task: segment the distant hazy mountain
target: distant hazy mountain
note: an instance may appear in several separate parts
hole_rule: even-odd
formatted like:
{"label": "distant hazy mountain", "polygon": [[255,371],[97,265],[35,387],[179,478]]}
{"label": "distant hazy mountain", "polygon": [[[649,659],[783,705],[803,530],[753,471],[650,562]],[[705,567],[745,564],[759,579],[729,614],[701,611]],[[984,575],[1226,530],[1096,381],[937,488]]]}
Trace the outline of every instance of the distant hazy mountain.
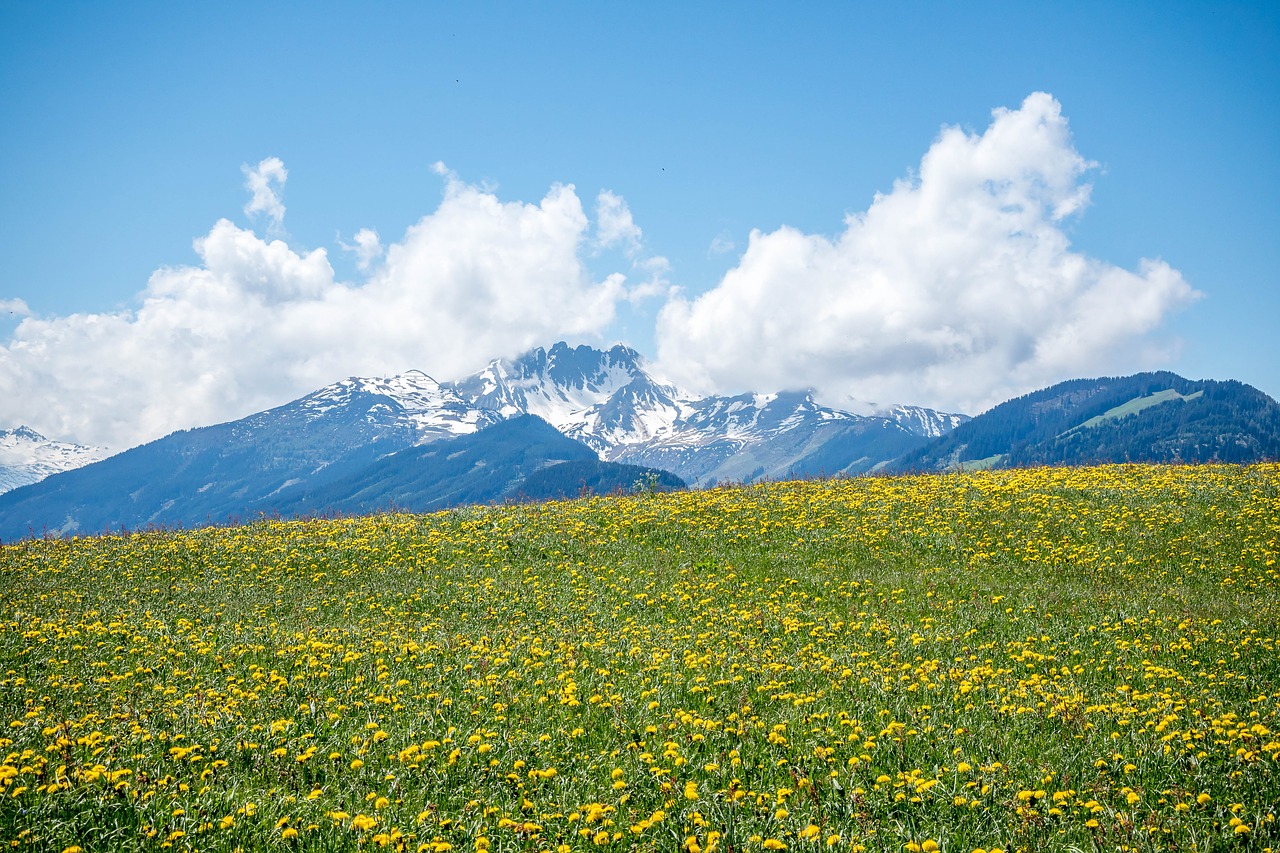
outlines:
{"label": "distant hazy mountain", "polygon": [[81,445],[52,440],[25,426],[20,426],[14,429],[0,430],[0,493],[39,481],[50,475],[77,468],[106,457],[108,453],[106,448]]}
{"label": "distant hazy mountain", "polygon": [[893,470],[936,470],[1001,466],[1079,464],[1115,462],[1248,462],[1280,458],[1280,404],[1253,387],[1233,381],[1189,380],[1167,371],[1122,377],[1072,380],[1005,402],[961,425],[944,436],[904,456],[893,464]]}

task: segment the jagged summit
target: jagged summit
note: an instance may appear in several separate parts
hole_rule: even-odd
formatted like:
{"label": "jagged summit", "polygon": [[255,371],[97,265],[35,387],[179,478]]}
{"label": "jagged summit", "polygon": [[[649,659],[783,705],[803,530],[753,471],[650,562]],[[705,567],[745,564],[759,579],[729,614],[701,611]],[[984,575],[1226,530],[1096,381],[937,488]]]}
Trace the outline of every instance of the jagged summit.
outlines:
{"label": "jagged summit", "polygon": [[562,341],[555,344],[548,350],[539,347],[518,358],[514,363],[524,377],[546,377],[556,386],[583,389],[593,387],[597,389],[628,382],[642,371],[642,358],[636,351],[622,344],[616,344],[608,350],[601,351],[585,345],[572,347]]}
{"label": "jagged summit", "polygon": [[20,442],[43,442],[49,440],[36,431],[25,425],[21,425],[13,429],[0,431],[0,446],[6,446],[15,445]]}
{"label": "jagged summit", "polygon": [[643,374],[641,357],[635,351],[619,344],[604,352],[586,346],[572,347],[560,341],[547,350],[539,346],[514,359],[496,359],[479,372],[448,385],[479,407],[494,410],[505,416],[531,411],[530,406],[545,411],[550,422],[557,423],[598,403]]}

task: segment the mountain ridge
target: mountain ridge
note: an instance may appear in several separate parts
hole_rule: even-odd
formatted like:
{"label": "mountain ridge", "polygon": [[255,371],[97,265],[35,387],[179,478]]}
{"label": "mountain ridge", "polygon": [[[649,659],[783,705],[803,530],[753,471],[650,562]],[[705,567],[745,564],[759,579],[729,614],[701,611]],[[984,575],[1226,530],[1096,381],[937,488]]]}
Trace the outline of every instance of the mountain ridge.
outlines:
{"label": "mountain ridge", "polygon": [[1196,463],[1203,462],[1248,462],[1280,458],[1280,404],[1254,387],[1232,380],[1191,380],[1166,370],[1126,376],[1068,380],[1004,402],[925,446],[909,452],[889,466],[895,471],[1038,465],[1073,465],[1112,462]]}

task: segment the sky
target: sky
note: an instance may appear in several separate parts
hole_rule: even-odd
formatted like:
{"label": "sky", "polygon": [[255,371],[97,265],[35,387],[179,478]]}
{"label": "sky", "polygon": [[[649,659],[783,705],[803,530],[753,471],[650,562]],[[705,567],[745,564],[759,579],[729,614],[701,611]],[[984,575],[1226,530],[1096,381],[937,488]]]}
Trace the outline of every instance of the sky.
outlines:
{"label": "sky", "polygon": [[1190,378],[1238,379],[1280,398],[1280,280],[1280,4],[1266,3],[351,3],[49,3],[0,3],[0,429],[27,424],[49,437],[122,449],[179,430],[244,417],[343,378],[424,370],[442,381],[553,341],[636,347],[660,376],[696,392],[813,388],[830,404],[905,403],[975,414],[1006,399],[1065,379],[1167,368]]}

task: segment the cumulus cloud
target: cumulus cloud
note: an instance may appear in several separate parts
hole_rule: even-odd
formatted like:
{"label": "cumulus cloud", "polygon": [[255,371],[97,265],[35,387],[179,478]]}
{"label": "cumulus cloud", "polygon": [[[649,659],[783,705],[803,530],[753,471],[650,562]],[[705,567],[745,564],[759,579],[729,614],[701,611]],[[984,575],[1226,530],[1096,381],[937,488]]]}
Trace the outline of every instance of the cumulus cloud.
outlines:
{"label": "cumulus cloud", "polygon": [[693,387],[723,390],[815,387],[826,397],[923,404],[975,413],[1009,397],[1063,379],[1093,373],[1118,373],[1148,367],[1166,355],[1171,344],[1155,335],[1165,317],[1199,296],[1177,271],[1161,260],[1144,260],[1132,271],[1073,251],[1063,224],[1089,204],[1090,184],[1084,179],[1093,166],[1075,150],[1060,104],[1048,94],[1034,93],[1017,109],[996,109],[990,126],[981,134],[945,127],[924,156],[916,176],[896,182],[890,193],[877,195],[867,210],[846,217],[843,231],[833,238],[784,227],[769,233],[754,231],[738,263],[713,289],[695,298],[673,297],[660,312],[656,334],[662,370]]}
{"label": "cumulus cloud", "polygon": [[251,217],[263,213],[270,221],[269,229],[278,230],[282,226],[285,210],[281,196],[288,174],[283,162],[278,157],[268,157],[259,162],[255,168],[242,163],[241,170],[245,177],[245,188],[252,194],[243,211]]}
{"label": "cumulus cloud", "polygon": [[193,244],[200,263],[156,270],[132,311],[23,319],[0,352],[0,423],[27,423],[49,436],[123,448],[183,428],[229,420],[284,402],[348,375],[388,375],[418,367],[446,379],[474,370],[490,359],[562,338],[593,338],[609,325],[628,290],[624,274],[593,276],[582,259],[590,252],[590,222],[573,187],[555,185],[539,203],[508,202],[441,169],[446,181],[439,208],[414,224],[375,261],[380,242],[372,231],[355,243],[368,254],[369,272],[358,282],[338,281],[324,248],[305,252],[222,219]]}

